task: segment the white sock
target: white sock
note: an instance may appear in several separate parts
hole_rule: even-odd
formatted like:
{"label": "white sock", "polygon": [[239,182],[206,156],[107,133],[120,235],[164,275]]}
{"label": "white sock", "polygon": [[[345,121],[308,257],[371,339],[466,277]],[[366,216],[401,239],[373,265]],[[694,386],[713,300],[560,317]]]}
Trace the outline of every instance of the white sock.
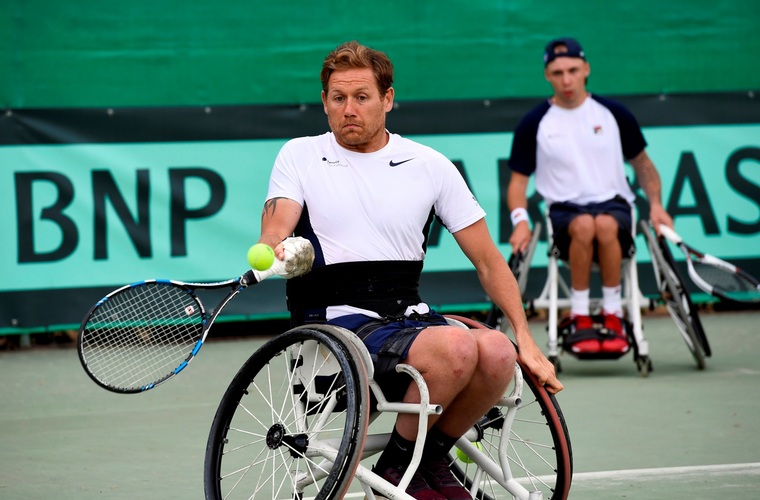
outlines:
{"label": "white sock", "polygon": [[582,290],[571,289],[571,310],[570,312],[571,316],[589,316],[589,301],[590,289]]}
{"label": "white sock", "polygon": [[621,286],[620,285],[613,287],[602,287],[603,301],[603,312],[606,314],[613,314],[619,317],[623,317],[622,311]]}

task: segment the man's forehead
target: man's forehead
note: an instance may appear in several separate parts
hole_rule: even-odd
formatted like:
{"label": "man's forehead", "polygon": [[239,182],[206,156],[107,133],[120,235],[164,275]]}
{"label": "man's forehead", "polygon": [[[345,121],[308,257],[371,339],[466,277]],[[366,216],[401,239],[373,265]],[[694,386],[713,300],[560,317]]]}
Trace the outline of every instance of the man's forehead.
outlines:
{"label": "man's forehead", "polygon": [[367,68],[355,68],[357,69],[339,70],[335,70],[330,76],[328,83],[330,87],[334,86],[367,87],[374,87],[375,83],[374,75],[371,69]]}

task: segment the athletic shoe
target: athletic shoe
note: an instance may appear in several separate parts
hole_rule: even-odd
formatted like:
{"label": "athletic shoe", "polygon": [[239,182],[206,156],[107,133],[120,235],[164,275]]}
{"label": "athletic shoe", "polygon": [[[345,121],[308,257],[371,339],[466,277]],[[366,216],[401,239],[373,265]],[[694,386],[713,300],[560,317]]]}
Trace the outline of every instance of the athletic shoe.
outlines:
{"label": "athletic shoe", "polygon": [[[586,339],[571,343],[571,350],[576,353],[581,354],[592,354],[600,352],[601,347],[599,341],[595,339]],[[593,329],[594,325],[592,318],[586,315],[571,316],[570,336],[572,340],[572,336],[577,331]]]}
{"label": "athletic shoe", "polygon": [[626,353],[630,347],[626,335],[623,331],[623,327],[621,318],[614,314],[604,313],[604,327],[613,338],[602,341],[601,349],[603,352],[614,353]]}
{"label": "athletic shoe", "polygon": [[448,461],[444,458],[427,462],[421,466],[421,471],[424,478],[433,489],[449,500],[473,500],[469,493],[453,475],[450,469]]}
{"label": "athletic shoe", "polygon": [[[412,477],[411,481],[405,492],[418,500],[447,500],[447,498],[433,489],[425,480],[419,469],[418,469]],[[376,472],[379,476],[395,486],[399,484],[407,467],[398,465],[400,466],[390,467],[386,469],[381,473]],[[375,493],[378,499],[386,498],[376,493]]]}

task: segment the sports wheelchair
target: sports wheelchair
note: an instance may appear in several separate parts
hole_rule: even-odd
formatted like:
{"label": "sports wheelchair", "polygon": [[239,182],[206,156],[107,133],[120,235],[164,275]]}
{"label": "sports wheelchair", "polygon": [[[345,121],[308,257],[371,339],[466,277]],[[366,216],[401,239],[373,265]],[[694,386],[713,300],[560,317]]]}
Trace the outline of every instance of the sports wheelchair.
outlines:
{"label": "sports wheelchair", "polygon": [[[705,368],[705,358],[711,356],[711,349],[694,304],[691,299],[666,240],[656,236],[649,221],[640,221],[639,225],[649,251],[657,287],[657,295],[651,299],[645,297],[640,291],[635,252],[623,259],[621,277],[622,299],[625,315],[623,322],[636,366],[642,376],[646,378],[653,369],[648,343],[643,333],[642,311],[645,307],[653,311],[658,304],[664,305],[681,333],[700,370]],[[610,359],[610,356],[588,356],[578,355],[565,348],[568,330],[562,327],[559,320],[559,309],[569,307],[570,288],[562,271],[564,264],[553,250],[549,250],[546,281],[540,294],[535,299],[525,299],[531,261],[543,226],[538,221],[534,226],[532,238],[527,250],[521,255],[513,255],[510,259],[510,265],[517,280],[524,301],[531,310],[544,309],[548,311],[547,339],[548,357],[559,374],[562,370],[560,355],[566,351],[582,359]],[[508,327],[497,309],[493,308],[486,323],[506,332]],[[551,240],[552,233],[550,220],[547,215],[545,219],[548,226],[549,248],[553,247]],[[601,299],[592,297],[592,309],[601,310]],[[635,241],[635,228],[631,227],[632,233]],[[622,357],[623,353],[612,358]]]}
{"label": "sports wheelchair", "polygon": [[[420,404],[387,401],[373,378],[373,365],[366,347],[351,331],[328,325],[303,325],[270,339],[247,360],[230,384],[219,405],[208,438],[205,461],[204,485],[207,499],[265,498],[270,499],[335,499],[349,496],[411,500],[405,490],[420,462],[429,416],[443,412],[441,406],[430,400],[424,379],[413,367],[400,363],[395,370],[407,374],[420,390]],[[448,456],[452,472],[476,499],[566,499],[570,488],[572,476],[572,452],[566,424],[556,399],[537,383],[532,374],[521,368],[519,358],[513,381],[502,399],[459,440]],[[383,450],[389,438],[393,420],[391,415],[399,412],[419,414],[419,431],[411,464],[397,487],[376,475],[364,461]],[[449,323],[466,328],[483,326],[464,317],[448,316]],[[392,419],[382,425],[385,416]]]}
{"label": "sports wheelchair", "polygon": [[[565,264],[559,257],[559,253],[550,240],[547,270],[547,278],[542,291],[533,303],[534,307],[548,309],[547,343],[549,359],[554,365],[558,374],[562,369],[559,357],[561,350],[575,355],[580,359],[617,359],[626,353],[593,355],[576,354],[572,351],[564,348],[568,341],[569,329],[559,323],[559,308],[570,308],[570,288],[566,279],[560,271],[560,264]],[[646,300],[640,292],[635,254],[635,246],[631,246],[628,255],[624,255],[621,272],[622,304],[624,311],[623,325],[636,365],[642,376],[646,377],[652,368],[647,341],[643,334],[641,315],[641,309]],[[601,299],[591,298],[591,310],[597,314],[601,313]],[[551,220],[546,213],[547,232],[551,241],[553,234]],[[632,236],[635,240],[635,227],[631,227]],[[594,264],[594,269],[598,271],[598,266]]]}

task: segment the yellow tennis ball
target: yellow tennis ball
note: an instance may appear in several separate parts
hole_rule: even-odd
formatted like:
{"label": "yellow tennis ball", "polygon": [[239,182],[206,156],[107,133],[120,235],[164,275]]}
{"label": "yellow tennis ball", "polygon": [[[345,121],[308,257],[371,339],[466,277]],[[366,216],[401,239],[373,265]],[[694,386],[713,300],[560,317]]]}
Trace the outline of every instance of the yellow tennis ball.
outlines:
{"label": "yellow tennis ball", "polygon": [[[463,462],[469,464],[469,463],[473,463],[474,461],[460,449],[458,447],[454,447],[456,448],[456,454],[458,459]],[[475,447],[482,451],[483,447],[481,443],[478,441],[474,443]]]}
{"label": "yellow tennis ball", "polygon": [[260,271],[264,271],[268,269],[273,265],[275,257],[274,250],[266,244],[258,243],[249,248],[247,255],[248,262],[253,269]]}

